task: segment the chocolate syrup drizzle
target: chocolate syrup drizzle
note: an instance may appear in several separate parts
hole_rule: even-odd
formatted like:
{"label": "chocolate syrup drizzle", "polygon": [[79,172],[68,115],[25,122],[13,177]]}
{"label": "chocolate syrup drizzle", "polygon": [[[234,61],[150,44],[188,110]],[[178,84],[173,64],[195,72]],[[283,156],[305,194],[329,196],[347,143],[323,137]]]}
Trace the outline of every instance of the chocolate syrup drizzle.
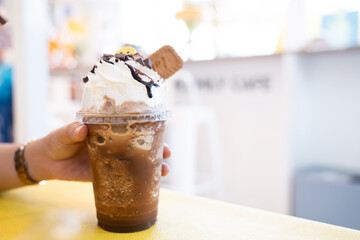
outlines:
{"label": "chocolate syrup drizzle", "polygon": [[130,70],[133,78],[137,81],[145,86],[147,90],[147,93],[150,99],[151,98],[153,97],[151,89],[153,86],[158,87],[160,86],[152,81],[150,82],[143,81],[133,67],[125,63],[126,65]]}
{"label": "chocolate syrup drizzle", "polygon": [[[158,83],[157,85],[152,79],[150,82],[147,82],[141,79],[141,78],[137,72],[133,67],[126,63],[130,58],[142,65],[152,69],[152,64],[150,59],[143,59],[143,58],[140,54],[136,53],[135,55],[115,54],[115,56],[110,54],[105,54],[101,57],[100,62],[101,63],[103,61],[110,64],[114,65],[114,63],[110,61],[110,57],[115,57],[115,61],[118,62],[119,60],[123,61],[130,70],[131,72],[132,77],[138,82],[142,84],[146,87],[148,96],[150,98],[154,97],[153,96],[152,91],[152,87],[159,87]],[[95,70],[97,67],[95,64],[90,72],[94,74],[95,74]],[[89,81],[88,77],[84,77],[86,78],[83,78],[84,84],[85,83]]]}

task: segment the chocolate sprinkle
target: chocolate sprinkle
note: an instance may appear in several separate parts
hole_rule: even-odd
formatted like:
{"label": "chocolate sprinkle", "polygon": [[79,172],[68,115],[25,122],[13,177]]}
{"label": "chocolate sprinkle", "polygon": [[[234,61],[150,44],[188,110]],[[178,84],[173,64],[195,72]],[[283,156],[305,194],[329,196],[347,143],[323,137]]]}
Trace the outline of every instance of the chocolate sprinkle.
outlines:
{"label": "chocolate sprinkle", "polygon": [[124,61],[128,60],[128,56],[124,54],[120,53],[116,54],[115,53],[115,58],[119,58],[120,60]]}
{"label": "chocolate sprinkle", "polygon": [[89,78],[87,76],[83,78],[83,82],[85,83],[89,81]]}
{"label": "chocolate sprinkle", "polygon": [[113,55],[109,54],[103,54],[103,59],[107,59],[106,60],[110,59]]}
{"label": "chocolate sprinkle", "polygon": [[136,60],[140,58],[144,58],[138,53],[136,53],[133,55],[133,59]]}
{"label": "chocolate sprinkle", "polygon": [[95,70],[97,67],[95,64],[90,72],[94,74],[95,74]]}
{"label": "chocolate sprinkle", "polygon": [[115,64],[107,59],[104,59],[104,61],[110,64],[114,65]]}
{"label": "chocolate sprinkle", "polygon": [[148,68],[152,69],[152,63],[150,59],[148,58],[147,57],[144,61],[144,63]]}
{"label": "chocolate sprinkle", "polygon": [[147,93],[150,99],[151,98],[153,97],[151,89],[153,86],[158,87],[160,86],[152,81],[150,82],[143,81],[139,76],[133,67],[125,63],[130,70],[133,78],[140,83],[144,85],[145,85],[146,89],[147,89]]}
{"label": "chocolate sprinkle", "polygon": [[144,63],[142,58],[139,58],[135,60],[137,62],[143,66],[144,66]]}

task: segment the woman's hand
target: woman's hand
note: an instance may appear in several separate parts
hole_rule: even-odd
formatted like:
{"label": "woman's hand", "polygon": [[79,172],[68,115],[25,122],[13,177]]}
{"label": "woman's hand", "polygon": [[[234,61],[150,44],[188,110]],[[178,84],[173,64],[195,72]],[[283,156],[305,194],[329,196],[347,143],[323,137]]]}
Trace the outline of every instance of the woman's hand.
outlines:
{"label": "woman's hand", "polygon": [[[31,142],[27,145],[25,152],[25,158],[28,162],[29,173],[35,180],[58,179],[65,180],[90,181],[91,177],[88,154],[85,141],[87,136],[88,130],[87,126],[79,123],[73,123],[53,131],[42,139]],[[164,148],[163,157],[166,158],[170,157],[171,153],[169,147],[164,143]],[[162,176],[166,176],[168,174],[169,170],[168,166],[163,162],[162,169]]]}

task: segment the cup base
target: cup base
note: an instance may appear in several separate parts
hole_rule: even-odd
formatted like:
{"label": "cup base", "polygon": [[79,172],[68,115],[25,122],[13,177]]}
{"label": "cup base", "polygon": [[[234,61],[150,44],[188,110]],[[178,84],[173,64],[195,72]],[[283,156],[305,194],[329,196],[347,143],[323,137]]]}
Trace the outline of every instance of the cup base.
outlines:
{"label": "cup base", "polygon": [[98,226],[107,231],[118,233],[129,233],[141,231],[145,230],[149,228],[155,224],[156,220],[157,219],[153,220],[144,224],[133,226],[127,226],[111,225],[98,221]]}

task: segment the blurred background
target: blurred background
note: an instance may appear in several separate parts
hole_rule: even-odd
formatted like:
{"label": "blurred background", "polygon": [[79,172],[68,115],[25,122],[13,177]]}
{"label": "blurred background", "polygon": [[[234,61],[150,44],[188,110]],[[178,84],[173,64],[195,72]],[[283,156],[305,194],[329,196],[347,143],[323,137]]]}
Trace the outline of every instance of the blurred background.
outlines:
{"label": "blurred background", "polygon": [[81,92],[80,83],[101,53],[113,53],[126,44],[131,44],[146,56],[166,44],[172,45],[186,62],[183,70],[167,80],[170,105],[174,115],[167,125],[166,139],[174,153],[169,162],[172,174],[162,180],[163,187],[252,207],[306,218],[353,228],[360,229],[360,27],[359,22],[360,0],[271,0],[172,0],[131,0],[71,0],[0,0],[0,12],[9,22],[0,28],[0,142],[20,142],[46,135],[49,131],[75,120],[75,113],[80,107]]}

